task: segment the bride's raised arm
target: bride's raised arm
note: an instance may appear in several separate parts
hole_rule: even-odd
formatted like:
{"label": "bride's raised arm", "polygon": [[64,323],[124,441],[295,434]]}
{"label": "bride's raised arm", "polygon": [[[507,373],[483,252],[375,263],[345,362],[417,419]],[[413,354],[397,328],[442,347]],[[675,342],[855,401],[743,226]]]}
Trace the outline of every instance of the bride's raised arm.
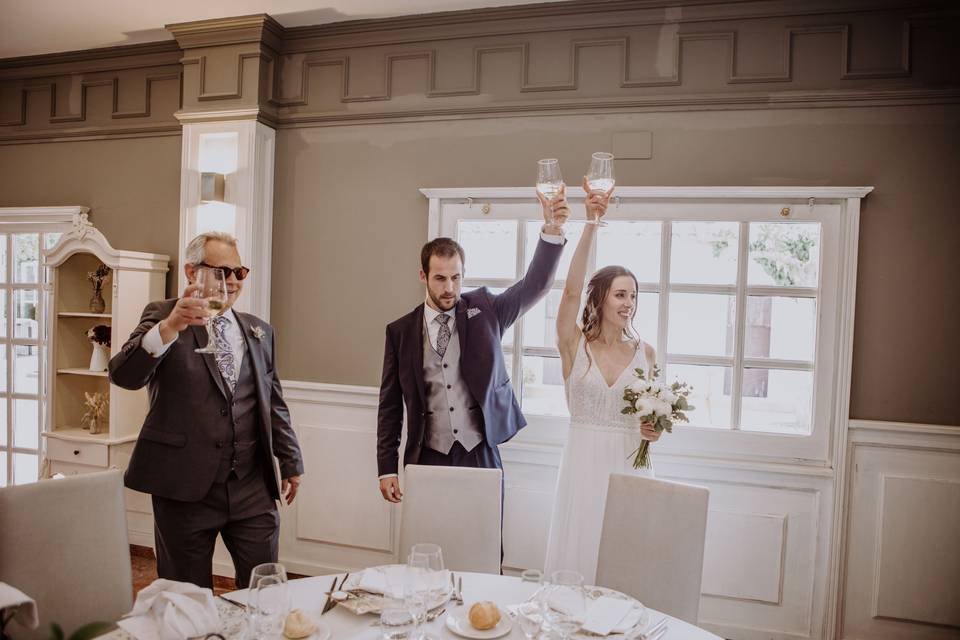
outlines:
{"label": "bride's raised arm", "polygon": [[[571,261],[557,315],[558,348],[560,353],[564,379],[568,378],[576,355],[581,333],[581,329],[577,323],[589,255],[597,228],[597,224],[586,224]],[[591,193],[584,176],[583,187],[588,196],[584,200],[587,221],[598,221],[605,213],[613,189],[605,193]]]}

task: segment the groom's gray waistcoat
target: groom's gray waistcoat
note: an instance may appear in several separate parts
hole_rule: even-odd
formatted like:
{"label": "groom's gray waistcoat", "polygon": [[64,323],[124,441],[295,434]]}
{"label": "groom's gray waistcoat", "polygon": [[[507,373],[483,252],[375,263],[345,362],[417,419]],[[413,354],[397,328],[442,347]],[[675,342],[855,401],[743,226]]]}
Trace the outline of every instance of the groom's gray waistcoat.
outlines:
{"label": "groom's gray waistcoat", "polygon": [[451,339],[442,359],[431,344],[428,332],[424,326],[424,341],[423,368],[426,398],[424,446],[447,455],[456,440],[469,452],[483,440],[483,417],[478,404],[471,394],[461,374],[460,365],[460,347],[458,339]]}

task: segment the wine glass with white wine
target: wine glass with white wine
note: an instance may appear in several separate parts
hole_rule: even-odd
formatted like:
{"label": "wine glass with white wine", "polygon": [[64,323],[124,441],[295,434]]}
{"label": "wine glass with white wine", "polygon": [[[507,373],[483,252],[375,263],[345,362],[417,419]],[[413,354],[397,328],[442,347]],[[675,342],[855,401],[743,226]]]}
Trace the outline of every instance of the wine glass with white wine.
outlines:
{"label": "wine glass with white wine", "polygon": [[549,202],[559,195],[564,185],[559,165],[558,159],[542,159],[538,161],[538,168],[536,186],[537,191]]}
{"label": "wine glass with white wine", "polygon": [[[613,162],[614,158],[613,154],[602,152],[596,152],[592,154],[590,166],[587,175],[587,184],[591,195],[603,195],[610,191],[615,185],[615,180]],[[587,220],[588,224],[594,224],[600,226],[605,226],[608,224],[600,218],[595,220]]]}
{"label": "wine glass with white wine", "polygon": [[221,269],[198,266],[195,273],[195,284],[197,288],[194,293],[194,297],[204,300],[206,304],[206,319],[205,324],[208,336],[208,340],[205,347],[195,349],[196,353],[216,354],[220,352],[216,349],[212,328],[213,319],[225,309],[228,299],[228,295],[224,273]]}

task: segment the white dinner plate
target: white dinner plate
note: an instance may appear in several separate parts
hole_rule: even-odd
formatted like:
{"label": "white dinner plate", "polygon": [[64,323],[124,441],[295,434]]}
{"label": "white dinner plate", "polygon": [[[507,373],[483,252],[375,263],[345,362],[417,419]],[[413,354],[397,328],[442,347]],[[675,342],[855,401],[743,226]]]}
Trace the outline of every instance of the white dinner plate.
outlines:
{"label": "white dinner plate", "polygon": [[512,621],[507,615],[503,615],[497,625],[491,629],[485,630],[479,630],[475,628],[470,624],[467,610],[456,614],[449,614],[446,618],[445,622],[448,629],[454,633],[465,638],[478,639],[486,639],[499,638],[508,634],[512,628]]}

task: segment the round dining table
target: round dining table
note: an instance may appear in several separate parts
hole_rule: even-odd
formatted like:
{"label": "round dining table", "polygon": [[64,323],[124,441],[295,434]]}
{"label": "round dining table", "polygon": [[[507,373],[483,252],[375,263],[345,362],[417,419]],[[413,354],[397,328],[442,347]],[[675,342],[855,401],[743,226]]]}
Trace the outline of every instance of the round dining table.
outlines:
{"label": "round dining table", "polygon": [[[432,638],[452,640],[460,637],[447,628],[446,616],[463,616],[472,604],[479,601],[493,601],[503,612],[504,617],[508,617],[508,607],[522,603],[532,596],[539,587],[538,583],[526,582],[517,577],[465,572],[455,572],[456,577],[462,579],[462,606],[453,599],[446,603],[444,612],[423,626],[423,630]],[[329,630],[329,640],[355,639],[360,640],[378,640],[381,636],[378,616],[373,614],[357,615],[343,606],[338,605],[321,615],[331,583],[337,574],[289,580],[292,606],[318,618],[322,622],[321,631],[325,628]],[[222,623],[220,633],[229,640],[244,640],[246,627],[245,620],[246,589],[225,594],[217,599]],[[648,608],[649,615],[640,630],[649,629],[665,618],[667,630],[661,640],[721,640],[718,636],[691,624]],[[502,637],[508,640],[521,640],[525,638],[517,623],[513,623],[511,631]],[[104,640],[127,640],[132,637],[120,630],[103,637]],[[313,638],[323,640],[326,634],[315,634]],[[623,635],[613,635],[609,638],[623,638]],[[636,635],[637,640],[643,640],[644,635]]]}

